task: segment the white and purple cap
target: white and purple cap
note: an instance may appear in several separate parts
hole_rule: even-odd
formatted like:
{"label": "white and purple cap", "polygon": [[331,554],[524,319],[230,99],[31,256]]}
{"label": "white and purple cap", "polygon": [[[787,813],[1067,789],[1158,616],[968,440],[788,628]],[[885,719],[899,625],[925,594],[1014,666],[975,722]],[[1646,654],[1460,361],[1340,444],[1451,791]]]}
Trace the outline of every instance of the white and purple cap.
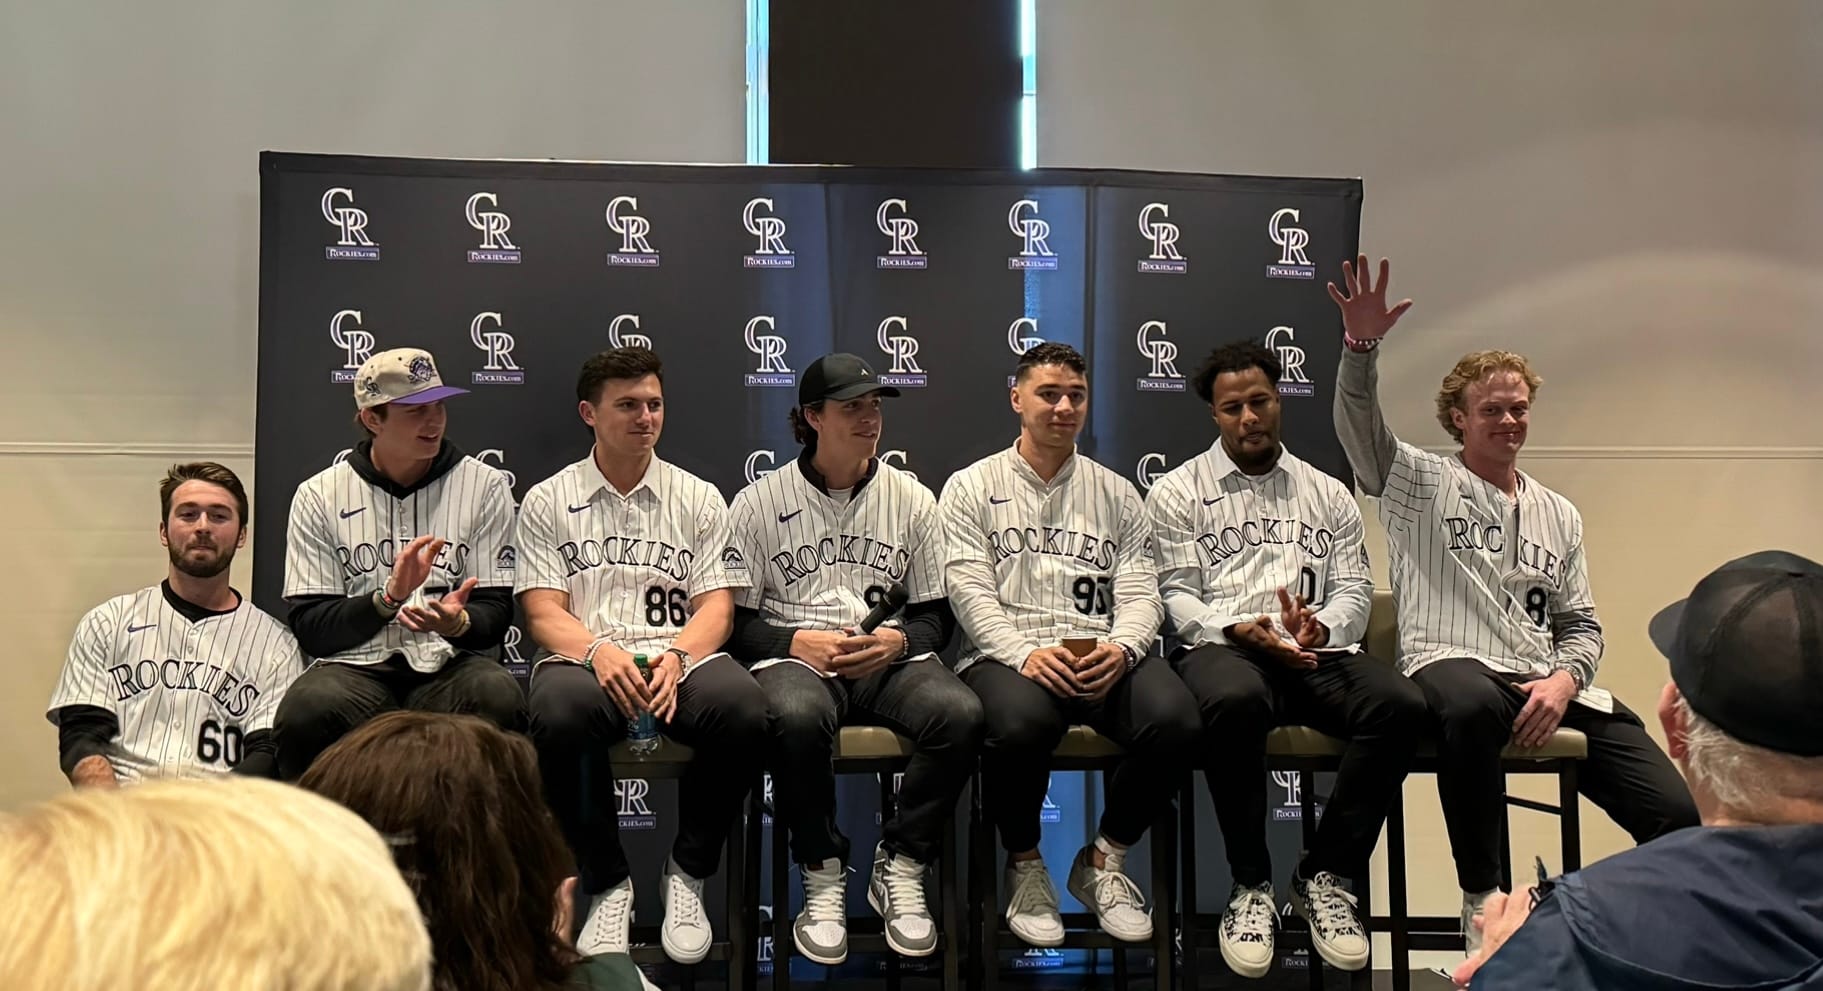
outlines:
{"label": "white and purple cap", "polygon": [[380,352],[364,362],[355,375],[354,388],[357,409],[362,410],[390,403],[405,405],[426,404],[469,392],[462,388],[444,385],[432,357],[427,351],[413,348],[399,348]]}

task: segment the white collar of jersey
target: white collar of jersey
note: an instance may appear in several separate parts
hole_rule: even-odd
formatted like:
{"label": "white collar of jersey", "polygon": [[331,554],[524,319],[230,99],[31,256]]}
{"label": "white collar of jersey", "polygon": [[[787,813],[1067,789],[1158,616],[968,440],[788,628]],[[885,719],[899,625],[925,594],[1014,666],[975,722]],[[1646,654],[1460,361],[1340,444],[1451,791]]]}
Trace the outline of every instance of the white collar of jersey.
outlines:
{"label": "white collar of jersey", "polygon": [[1245,479],[1264,479],[1279,471],[1289,471],[1292,467],[1301,463],[1281,441],[1281,455],[1272,469],[1261,475],[1255,476],[1242,472],[1227,453],[1219,437],[1209,449],[1215,479],[1219,481],[1232,474],[1239,474]]}
{"label": "white collar of jersey", "polygon": [[[605,491],[614,498],[623,498],[617,489],[611,485],[595,461],[595,453],[593,447],[588,457],[576,463],[582,478],[583,495],[585,499],[593,499],[596,495]],[[640,480],[624,497],[629,499],[635,496],[643,489],[648,491],[662,503],[665,495],[663,484],[666,474],[664,470],[666,464],[654,454]]]}
{"label": "white collar of jersey", "polygon": [[1020,452],[1018,438],[1003,454],[1011,461],[1014,471],[1027,481],[1041,488],[1051,487],[1062,483],[1072,476],[1079,459],[1079,448],[1073,444],[1071,454],[1064,462],[1055,476],[1048,482],[1041,478],[1036,471]]}

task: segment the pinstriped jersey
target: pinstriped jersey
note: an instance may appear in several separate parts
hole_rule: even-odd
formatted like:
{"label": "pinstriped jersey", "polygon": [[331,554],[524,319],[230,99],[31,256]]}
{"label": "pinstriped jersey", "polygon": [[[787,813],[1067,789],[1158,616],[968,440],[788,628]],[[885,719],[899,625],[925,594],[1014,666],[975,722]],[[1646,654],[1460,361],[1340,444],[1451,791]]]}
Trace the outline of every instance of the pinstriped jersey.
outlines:
{"label": "pinstriped jersey", "polygon": [[162,585],[111,598],[82,616],[46,714],[56,724],[58,708],[91,705],[112,712],[121,724],[116,746],[108,754],[118,780],[133,781],[160,769],[178,772],[227,772],[240,762],[245,735],[272,728],[274,714],[287,687],[304,670],[304,658],[286,626],[243,599],[236,609],[191,620],[168,601]]}
{"label": "pinstriped jersey", "polygon": [[518,552],[516,593],[538,588],[556,589],[569,594],[569,610],[591,631],[629,652],[655,655],[671,645],[687,619],[691,600],[711,590],[743,588],[751,584],[746,561],[730,541],[728,513],[723,497],[713,485],[654,456],[641,480],[624,496],[608,483],[591,454],[529,489],[520,510],[515,546]]}
{"label": "pinstriped jersey", "polygon": [[1129,646],[1143,656],[1152,646],[1164,617],[1156,581],[1151,529],[1136,489],[1126,478],[1079,454],[1072,455],[1049,482],[1043,480],[1013,445],[956,473],[946,482],[940,504],[949,549],[946,588],[966,640],[958,659],[958,670],[987,657],[1018,668],[1036,648],[1056,645],[1073,632]]}
{"label": "pinstriped jersey", "polygon": [[933,493],[911,475],[876,459],[873,474],[845,500],[826,494],[806,477],[799,462],[778,468],[738,493],[730,507],[733,544],[752,570],[752,585],[736,592],[737,605],[757,610],[768,623],[803,629],[837,629],[857,624],[896,581],[904,584],[912,604],[942,599],[942,538]]}
{"label": "pinstriped jersey", "polygon": [[[320,595],[366,596],[381,588],[389,577],[398,551],[422,534],[448,541],[423,585],[406,600],[419,606],[457,587],[470,576],[478,578],[478,588],[512,588],[517,554],[511,542],[515,507],[505,476],[497,469],[465,454],[447,473],[401,497],[361,477],[348,462],[339,462],[304,481],[295,493],[289,515],[284,590],[285,597]],[[412,632],[394,619],[375,638],[360,646],[322,660],[363,665],[377,664],[394,654],[402,654],[415,671],[437,672],[457,650],[438,634]]]}
{"label": "pinstriped jersey", "polygon": [[1258,477],[1241,472],[1219,442],[1157,480],[1146,499],[1157,542],[1159,575],[1165,608],[1177,637],[1187,645],[1227,642],[1226,627],[1270,615],[1281,635],[1279,589],[1304,597],[1330,632],[1329,647],[1354,645],[1365,634],[1372,602],[1372,582],[1360,511],[1351,493],[1339,481],[1282,449],[1276,466]]}
{"label": "pinstriped jersey", "polygon": [[[1574,667],[1591,684],[1604,647],[1588,578],[1581,516],[1570,501],[1521,472],[1516,500],[1469,469],[1458,456],[1441,456],[1397,440],[1384,422],[1377,400],[1373,356],[1343,351],[1336,406],[1338,432],[1365,492],[1378,494],[1378,509],[1389,543],[1391,584],[1399,609],[1400,665],[1408,674],[1442,658],[1471,656],[1496,669],[1543,677],[1556,667]],[[1592,689],[1578,698],[1600,709],[1607,703],[1607,693]]]}

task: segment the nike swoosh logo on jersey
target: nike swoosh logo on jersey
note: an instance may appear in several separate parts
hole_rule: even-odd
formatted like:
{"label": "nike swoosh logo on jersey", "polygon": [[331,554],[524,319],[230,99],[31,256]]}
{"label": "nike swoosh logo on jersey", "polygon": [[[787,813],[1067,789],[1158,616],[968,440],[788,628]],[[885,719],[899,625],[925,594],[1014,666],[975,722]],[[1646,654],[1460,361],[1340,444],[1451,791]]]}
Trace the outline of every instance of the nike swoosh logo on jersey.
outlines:
{"label": "nike swoosh logo on jersey", "polygon": [[994,497],[990,496],[990,503],[997,505],[999,504],[1003,504],[1010,501],[1010,497]]}
{"label": "nike swoosh logo on jersey", "polygon": [[778,522],[782,523],[790,521],[792,519],[803,511],[802,509],[787,513],[782,513],[778,515]]}
{"label": "nike swoosh logo on jersey", "polygon": [[568,511],[573,514],[584,511],[590,508],[590,504],[586,503],[579,506],[568,506]]}
{"label": "nike swoosh logo on jersey", "polygon": [[1221,501],[1225,498],[1225,493],[1224,495],[1218,496],[1212,499],[1203,499],[1203,505],[1206,506],[1213,505]]}
{"label": "nike swoosh logo on jersey", "polygon": [[135,633],[156,627],[158,624],[145,624],[136,626],[129,624],[125,631],[129,633]]}
{"label": "nike swoosh logo on jersey", "polygon": [[348,519],[364,511],[366,507],[358,507],[353,509],[340,511],[339,516],[343,519]]}

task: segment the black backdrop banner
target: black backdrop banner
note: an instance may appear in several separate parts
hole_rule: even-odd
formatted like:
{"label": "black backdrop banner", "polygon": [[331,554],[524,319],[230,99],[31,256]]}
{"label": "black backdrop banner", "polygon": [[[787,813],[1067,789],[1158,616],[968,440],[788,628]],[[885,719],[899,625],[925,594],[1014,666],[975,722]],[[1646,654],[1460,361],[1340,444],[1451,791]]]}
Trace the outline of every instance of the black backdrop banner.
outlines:
{"label": "black backdrop banner", "polygon": [[[398,159],[266,152],[262,160],[254,601],[280,612],[286,514],[295,488],[354,444],[352,374],[372,352],[406,345],[431,350],[446,382],[473,390],[450,403],[450,438],[508,474],[516,495],[587,452],[591,436],[575,414],[574,377],[586,356],[617,344],[649,345],[666,361],[667,422],[660,455],[716,484],[727,496],[796,455],[786,418],[802,368],[831,349],[858,353],[905,393],[888,407],[882,455],[939,492],[950,473],[1012,442],[1018,431],[1005,391],[1017,354],[1041,339],[1073,344],[1088,356],[1093,393],[1081,451],[1149,488],[1151,481],[1213,443],[1215,428],[1187,382],[1211,347],[1243,336],[1265,341],[1283,360],[1284,440],[1301,458],[1353,485],[1330,418],[1341,325],[1323,287],[1358,250],[1360,181],[1101,171],[999,171],[622,165]],[[1099,781],[1058,773],[1047,809],[1046,856],[1058,871],[1093,829]],[[674,798],[662,782],[631,780],[621,790],[629,860],[656,864],[669,840]],[[1229,887],[1208,796],[1199,794],[1200,903],[1216,911]],[[876,840],[874,782],[844,783],[843,818],[861,858]],[[1278,874],[1289,875],[1300,843],[1295,819],[1271,829]],[[1090,954],[1009,954],[1009,968],[1084,967]],[[502,659],[523,677],[534,646],[515,625]],[[636,877],[641,917],[657,911],[656,878]],[[1146,878],[1144,851],[1135,851],[1134,876]],[[853,884],[850,899],[864,912],[863,884]]]}

